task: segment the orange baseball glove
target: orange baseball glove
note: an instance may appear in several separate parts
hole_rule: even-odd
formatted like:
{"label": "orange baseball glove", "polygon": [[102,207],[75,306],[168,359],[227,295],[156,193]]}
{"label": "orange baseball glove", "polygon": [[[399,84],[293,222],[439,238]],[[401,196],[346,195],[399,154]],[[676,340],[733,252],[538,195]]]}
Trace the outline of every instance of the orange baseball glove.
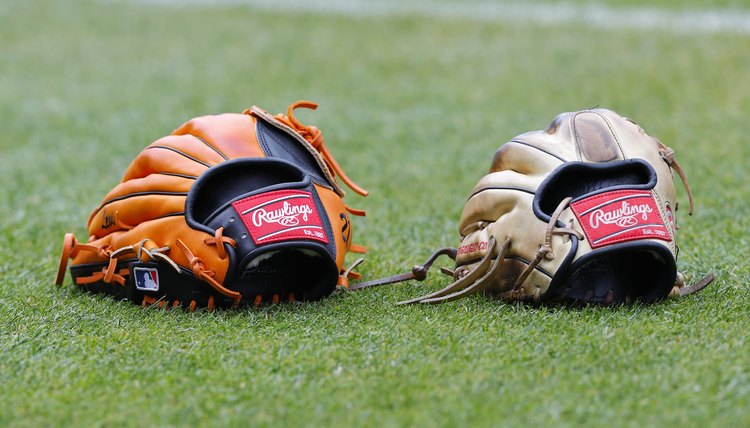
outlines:
{"label": "orange baseball glove", "polygon": [[137,156],[127,169],[121,181],[92,212],[87,223],[89,238],[86,243],[79,243],[72,234],[66,233],[56,283],[62,284],[68,261],[72,259],[70,270],[73,283],[93,292],[101,292],[145,305],[180,306],[187,308],[234,306],[250,303],[317,300],[329,295],[337,286],[348,286],[347,276],[355,276],[343,267],[347,251],[364,252],[364,247],[353,245],[350,215],[364,216],[365,212],[349,208],[343,201],[344,192],[335,177],[364,197],[368,193],[348,179],[324,144],[322,134],[316,127],[304,125],[295,119],[292,111],[299,107],[316,109],[316,103],[300,101],[291,105],[286,114],[273,116],[256,106],[240,114],[225,114],[195,118],[182,125],[171,134],[152,143]]}

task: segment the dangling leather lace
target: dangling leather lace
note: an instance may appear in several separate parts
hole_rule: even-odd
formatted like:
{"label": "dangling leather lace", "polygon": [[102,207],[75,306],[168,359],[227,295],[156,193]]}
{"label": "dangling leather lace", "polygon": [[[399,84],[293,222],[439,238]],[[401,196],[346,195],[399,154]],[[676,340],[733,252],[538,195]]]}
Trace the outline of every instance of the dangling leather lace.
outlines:
{"label": "dangling leather lace", "polygon": [[[497,250],[498,256],[493,259],[493,254],[497,246],[495,238],[490,237],[485,255],[475,267],[463,276],[440,290],[423,296],[398,303],[400,305],[419,303],[438,303],[451,301],[486,290],[490,286],[496,283],[497,276],[502,269],[503,263],[511,244],[508,238]],[[573,198],[568,197],[561,201],[551,216],[545,229],[545,237],[535,257],[518,277],[510,290],[500,294],[499,297],[507,301],[523,300],[529,297],[539,304],[541,300],[542,289],[537,288],[534,294],[530,296],[523,290],[523,284],[543,259],[554,259],[555,255],[552,250],[552,239],[554,235],[575,236],[580,240],[586,239],[582,233],[573,229],[572,226],[556,226],[562,213],[569,205]],[[691,285],[686,285],[682,277],[679,273],[674,288],[668,297],[675,297],[684,296],[698,292],[710,284],[714,279],[714,275],[710,274]],[[369,286],[393,283],[413,279],[421,280],[425,279],[426,269],[415,265],[413,273],[402,274],[356,285],[350,289],[363,288]],[[606,302],[610,303],[614,296],[611,290]],[[427,269],[437,255],[433,255],[426,267]]]}
{"label": "dangling leather lace", "polygon": [[692,191],[684,171],[676,159],[674,150],[667,146],[657,139],[654,139],[658,146],[660,155],[664,160],[679,176],[685,188],[689,201],[689,215],[693,215],[694,205],[694,201]]}
{"label": "dangling leather lace", "polygon": [[125,277],[129,274],[128,268],[117,270],[118,257],[122,253],[118,251],[113,252],[109,245],[95,246],[97,245],[78,243],[75,237],[72,233],[67,233],[64,238],[63,247],[55,283],[57,285],[62,285],[67,265],[68,259],[75,257],[81,251],[85,251],[95,253],[101,258],[106,258],[110,261],[99,272],[93,272],[89,275],[76,278],[76,283],[80,285],[94,283],[100,281],[110,284],[113,282],[123,287],[126,283]]}
{"label": "dangling leather lace", "polygon": [[[442,255],[446,255],[454,261],[456,256],[456,249],[452,248],[442,248],[433,253],[424,264],[414,266],[411,272],[400,274],[374,280],[348,285],[348,290],[356,290],[364,288],[401,282],[411,280],[423,281],[426,277],[429,270],[438,257]],[[361,263],[364,259],[357,259],[349,269],[345,272],[345,276],[349,276],[352,269]]]}
{"label": "dangling leather lace", "polygon": [[129,274],[129,268],[117,269],[117,264],[121,257],[130,254],[135,255],[139,260],[146,262],[156,259],[164,261],[171,266],[178,272],[180,272],[179,266],[165,254],[171,248],[167,247],[157,247],[152,241],[145,239],[133,245],[122,247],[114,251],[107,245],[100,246],[78,242],[73,233],[69,233],[65,236],[55,284],[60,286],[63,282],[68,260],[75,257],[81,251],[96,253],[99,257],[109,259],[107,265],[98,272],[94,272],[87,276],[81,276],[75,279],[77,284],[88,284],[102,281],[109,284],[115,283],[123,287],[126,283],[126,278]]}
{"label": "dangling leather lace", "polygon": [[715,273],[709,273],[700,280],[687,286],[684,281],[684,277],[678,272],[675,284],[670,292],[668,297],[681,297],[696,293],[705,288],[713,282],[715,278]]}
{"label": "dangling leather lace", "polygon": [[495,251],[496,241],[494,237],[490,237],[487,250],[485,255],[476,268],[464,276],[440,290],[421,297],[397,303],[403,305],[417,303],[441,303],[456,300],[485,290],[495,282],[495,278],[501,269],[507,252],[510,245],[510,238],[506,239],[499,249],[497,257],[493,260],[492,256]]}
{"label": "dangling leather lace", "polygon": [[[481,292],[496,283],[496,278],[502,268],[505,257],[512,243],[508,237],[497,250],[497,257],[493,260],[492,256],[497,246],[497,242],[494,237],[490,237],[487,250],[483,258],[476,267],[463,276],[439,291],[417,298],[401,302],[398,304],[427,303],[436,303],[447,302]],[[556,226],[558,219],[573,198],[567,198],[562,200],[552,215],[545,231],[545,239],[535,258],[518,277],[513,287],[510,291],[503,293],[503,297],[510,300],[516,300],[521,292],[521,286],[538,264],[545,258],[550,259],[554,258],[551,245],[553,235],[574,235],[581,239],[583,235],[569,227],[560,227]]]}
{"label": "dangling leather lace", "polygon": [[[517,279],[512,289],[501,296],[510,300],[516,300],[523,295],[522,288],[523,283],[543,259],[554,259],[555,255],[552,251],[551,243],[553,235],[574,235],[580,240],[584,239],[583,235],[579,232],[569,227],[556,227],[557,222],[564,209],[569,205],[573,198],[569,196],[560,202],[551,216],[546,228],[545,235],[545,239],[533,261],[531,261]],[[538,300],[538,295],[535,300]]]}
{"label": "dangling leather lace", "polygon": [[214,279],[215,273],[214,271],[206,269],[205,265],[202,259],[194,255],[187,245],[179,239],[177,239],[177,246],[183,253],[188,260],[191,269],[196,278],[198,278],[204,281],[217,291],[223,295],[231,298],[235,301],[235,305],[239,305],[242,298],[241,293],[228,289]]}
{"label": "dangling leather lace", "polygon": [[325,145],[321,131],[315,126],[304,125],[295,118],[293,111],[297,108],[317,109],[318,104],[310,101],[297,101],[288,106],[287,115],[278,114],[273,117],[296,131],[319,152],[334,175],[339,177],[343,182],[355,192],[363,196],[367,196],[369,192],[356,184],[347,176]]}

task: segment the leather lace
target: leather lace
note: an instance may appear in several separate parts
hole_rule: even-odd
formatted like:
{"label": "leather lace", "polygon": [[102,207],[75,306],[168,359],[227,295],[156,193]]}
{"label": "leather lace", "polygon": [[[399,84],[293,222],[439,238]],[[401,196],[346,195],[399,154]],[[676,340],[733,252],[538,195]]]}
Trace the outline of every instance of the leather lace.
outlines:
{"label": "leather lace", "polygon": [[188,260],[191,269],[196,278],[198,278],[204,281],[217,291],[223,295],[231,298],[235,301],[235,305],[239,305],[242,298],[242,294],[238,292],[228,289],[214,279],[216,273],[213,271],[206,268],[202,259],[194,255],[187,245],[179,239],[177,239],[177,246],[183,253]]}
{"label": "leather lace", "polygon": [[488,242],[488,246],[484,256],[475,269],[471,270],[465,275],[438,291],[416,298],[397,303],[400,305],[419,303],[440,303],[455,300],[484,290],[493,283],[497,274],[501,271],[505,256],[510,245],[510,239],[506,239],[498,251],[497,257],[493,260],[493,255],[495,252],[497,244],[494,236],[491,236]]}
{"label": "leather lace", "polygon": [[[522,285],[528,277],[543,259],[553,260],[555,256],[552,250],[551,243],[553,235],[574,235],[580,240],[584,239],[583,235],[570,227],[560,227],[556,226],[558,220],[564,209],[569,205],[573,198],[569,196],[560,202],[550,218],[545,231],[545,240],[538,251],[534,259],[527,266],[517,279],[512,289],[508,292],[506,297],[511,300],[516,300],[516,296],[522,294]],[[535,296],[535,300],[538,301],[541,293],[539,289]]]}
{"label": "leather lace", "polygon": [[[414,266],[410,272],[395,275],[370,281],[362,282],[349,286],[347,280],[346,285],[349,290],[356,290],[364,288],[412,280],[423,281],[427,276],[429,269],[439,256],[446,255],[455,261],[456,255],[456,249],[452,248],[443,248],[434,252],[423,264]],[[344,273],[343,277],[349,277],[353,274],[352,269],[364,261],[360,258],[356,260],[350,268]]]}
{"label": "leather lace", "polygon": [[654,139],[658,146],[659,153],[664,160],[679,176],[685,188],[689,201],[689,215],[693,215],[694,205],[694,201],[692,191],[684,171],[676,159],[674,150],[667,146],[657,139]]}
{"label": "leather lace", "polygon": [[[100,270],[89,275],[76,278],[76,283],[80,285],[102,281],[109,284],[115,283],[121,286],[126,286],[126,278],[129,274],[129,268],[117,269],[117,264],[120,258],[127,255],[135,255],[141,262],[147,262],[158,259],[165,262],[178,272],[182,272],[178,264],[166,254],[170,250],[169,246],[159,247],[149,239],[145,239],[133,245],[122,247],[113,252],[109,245],[95,246],[97,245],[78,243],[73,234],[69,233],[65,236],[61,258],[55,283],[61,286],[68,260],[75,257],[81,250],[95,253],[100,257],[109,259],[107,265]],[[198,278],[204,281],[221,294],[235,300],[235,304],[239,304],[242,297],[240,293],[227,289],[214,279],[215,272],[207,269],[202,259],[194,255],[184,242],[178,239],[177,245],[187,259],[193,274]],[[227,257],[223,243],[236,245],[233,239],[222,236],[223,228],[219,228],[213,238],[206,238],[205,243],[209,245],[213,244],[217,246],[220,258],[222,253]]]}
{"label": "leather lace", "polygon": [[293,111],[298,108],[317,109],[318,104],[310,101],[296,101],[289,106],[286,115],[278,114],[273,117],[293,129],[298,133],[320,153],[328,166],[333,172],[334,176],[338,176],[343,182],[355,192],[363,196],[367,196],[369,192],[356,184],[348,177],[332,155],[328,150],[326,146],[321,132],[317,127],[305,125],[298,121],[295,117]]}
{"label": "leather lace", "polygon": [[215,245],[217,250],[218,255],[221,260],[226,259],[227,255],[226,250],[223,244],[227,244],[233,247],[237,246],[236,245],[236,241],[232,238],[223,236],[224,227],[222,226],[216,230],[213,238],[208,238],[203,241],[207,245]]}

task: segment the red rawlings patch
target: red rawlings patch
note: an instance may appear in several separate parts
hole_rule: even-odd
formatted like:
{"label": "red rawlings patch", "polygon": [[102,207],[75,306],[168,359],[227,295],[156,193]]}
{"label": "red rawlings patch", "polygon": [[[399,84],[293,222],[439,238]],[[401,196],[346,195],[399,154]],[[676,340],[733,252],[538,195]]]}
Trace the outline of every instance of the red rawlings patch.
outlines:
{"label": "red rawlings patch", "polygon": [[279,190],[253,196],[237,201],[232,204],[241,217],[256,246],[270,243],[290,240],[303,239],[315,240],[327,244],[329,240],[324,230],[318,211],[311,193],[297,190]]}
{"label": "red rawlings patch", "polygon": [[582,227],[591,247],[596,248],[621,242],[645,239],[658,239],[671,242],[672,238],[659,211],[653,195],[650,191],[636,190],[617,190],[596,195],[572,203],[571,207]]}

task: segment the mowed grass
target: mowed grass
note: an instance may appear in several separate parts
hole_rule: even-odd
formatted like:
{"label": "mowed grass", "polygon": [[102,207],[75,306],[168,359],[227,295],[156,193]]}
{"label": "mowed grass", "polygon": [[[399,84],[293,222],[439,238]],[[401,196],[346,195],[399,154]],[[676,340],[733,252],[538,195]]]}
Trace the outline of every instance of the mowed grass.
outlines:
{"label": "mowed grass", "polygon": [[[748,265],[750,122],[750,37],[736,34],[678,34],[667,31],[606,30],[563,24],[549,26],[410,16],[349,17],[334,14],[260,10],[236,5],[183,8],[138,2],[31,2],[0,3],[0,167],[2,194],[0,201],[0,426],[750,426],[750,302]],[[369,212],[366,219],[355,219],[355,240],[371,249],[359,271],[368,279],[400,272],[425,259],[435,247],[457,244],[457,220],[472,185],[485,173],[496,147],[519,133],[544,127],[557,113],[600,105],[630,117],[676,150],[698,200],[694,217],[679,210],[679,268],[694,279],[709,271],[717,272],[717,282],[698,295],[645,307],[534,308],[476,297],[438,306],[395,307],[394,302],[444,286],[448,280],[435,273],[428,281],[339,294],[320,302],[194,313],[146,309],[77,291],[68,280],[62,289],[53,285],[63,233],[71,231],[84,238],[87,214],[118,181],[126,166],[144,146],[195,115],[242,110],[254,104],[278,113],[296,99],[315,99],[322,107],[298,115],[323,129],[328,146],[351,177],[372,192],[366,199],[351,193],[346,202]]]}

